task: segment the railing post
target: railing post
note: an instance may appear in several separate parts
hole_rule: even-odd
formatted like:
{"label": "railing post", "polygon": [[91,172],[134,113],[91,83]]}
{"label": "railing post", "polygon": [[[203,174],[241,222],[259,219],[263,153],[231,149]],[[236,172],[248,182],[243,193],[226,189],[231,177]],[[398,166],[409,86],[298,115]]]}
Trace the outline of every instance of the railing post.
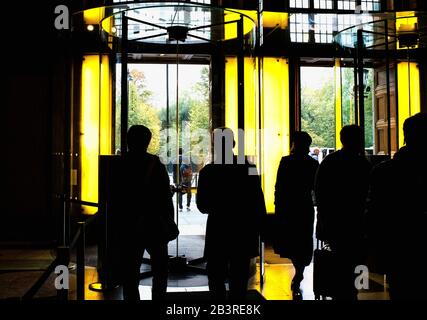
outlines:
{"label": "railing post", "polygon": [[76,259],[77,265],[77,300],[85,300],[85,222],[78,222],[78,227],[80,234],[77,243],[77,255]]}

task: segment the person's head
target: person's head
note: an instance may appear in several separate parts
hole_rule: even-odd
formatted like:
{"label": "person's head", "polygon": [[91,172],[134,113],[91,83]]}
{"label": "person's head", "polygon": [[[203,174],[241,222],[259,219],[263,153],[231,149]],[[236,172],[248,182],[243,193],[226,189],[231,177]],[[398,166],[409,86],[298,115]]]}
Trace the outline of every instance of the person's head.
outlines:
{"label": "person's head", "polygon": [[182,155],[183,153],[183,149],[180,147],[178,150],[179,155]]}
{"label": "person's head", "polygon": [[150,143],[152,135],[150,130],[146,127],[142,125],[134,125],[129,128],[127,135],[127,143],[129,151],[134,152],[146,152],[147,149]]}
{"label": "person's head", "polygon": [[311,137],[307,132],[302,131],[298,131],[294,133],[292,141],[292,151],[290,151],[294,154],[307,154],[309,153],[309,149],[312,142],[312,138]]}
{"label": "person's head", "polygon": [[320,149],[316,147],[317,148],[314,148],[313,152],[315,155],[319,155],[320,151]]}
{"label": "person's head", "polygon": [[218,163],[220,160],[222,164],[230,162],[233,156],[233,149],[235,145],[234,135],[233,131],[229,128],[225,127],[220,127],[213,130],[212,138],[214,155],[215,162]]}
{"label": "person's head", "polygon": [[364,136],[363,131],[361,127],[357,125],[347,125],[342,128],[340,132],[340,139],[344,150],[360,154],[364,153],[363,152],[364,140]]}
{"label": "person's head", "polygon": [[418,113],[408,118],[404,122],[403,127],[404,135],[406,146],[410,149],[420,152],[426,152],[427,146],[427,113]]}

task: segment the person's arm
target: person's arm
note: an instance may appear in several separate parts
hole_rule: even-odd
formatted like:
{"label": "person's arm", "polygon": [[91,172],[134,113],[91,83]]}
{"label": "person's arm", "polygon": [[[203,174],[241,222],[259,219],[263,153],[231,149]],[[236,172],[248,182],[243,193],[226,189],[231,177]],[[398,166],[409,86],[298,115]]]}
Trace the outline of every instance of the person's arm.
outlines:
{"label": "person's arm", "polygon": [[209,165],[199,171],[198,183],[196,201],[197,206],[200,212],[205,213],[205,214],[209,213],[211,208],[209,190],[210,190],[209,185],[209,175],[208,173],[209,169]]}
{"label": "person's arm", "polygon": [[161,201],[160,205],[162,205],[164,209],[163,212],[173,218],[174,214],[174,208],[172,198],[173,195],[170,188],[170,183],[169,176],[167,172],[166,168],[159,160],[158,165],[158,185],[160,200]]}
{"label": "person's arm", "polygon": [[285,192],[285,184],[284,182],[286,178],[285,176],[286,172],[286,167],[285,160],[283,157],[280,162],[279,167],[277,171],[276,181],[275,188],[275,210],[276,214],[282,211],[283,209],[284,199],[283,199]]}

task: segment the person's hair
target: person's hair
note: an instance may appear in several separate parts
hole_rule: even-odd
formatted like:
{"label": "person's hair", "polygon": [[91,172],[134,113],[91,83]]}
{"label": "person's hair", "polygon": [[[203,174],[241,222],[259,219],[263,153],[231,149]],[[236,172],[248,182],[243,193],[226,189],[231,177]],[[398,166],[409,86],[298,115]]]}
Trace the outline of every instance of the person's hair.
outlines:
{"label": "person's hair", "polygon": [[146,127],[142,125],[134,125],[129,128],[127,135],[127,141],[128,149],[131,151],[146,151],[148,147],[151,140],[152,135],[150,130]]}
{"label": "person's hair", "polygon": [[427,113],[418,113],[410,117],[405,120],[403,125],[404,137],[406,145],[410,147],[413,145],[419,145],[422,141],[426,139],[427,135]]}
{"label": "person's hair", "polygon": [[304,152],[308,153],[312,140],[311,136],[306,132],[304,131],[296,131],[298,132],[294,132],[292,140],[293,143],[292,148],[292,153],[299,152]]}
{"label": "person's hair", "polygon": [[344,147],[345,148],[353,150],[361,151],[363,147],[364,139],[363,131],[361,127],[357,125],[353,124],[354,125],[347,125],[342,128],[340,132],[340,138],[341,142]]}

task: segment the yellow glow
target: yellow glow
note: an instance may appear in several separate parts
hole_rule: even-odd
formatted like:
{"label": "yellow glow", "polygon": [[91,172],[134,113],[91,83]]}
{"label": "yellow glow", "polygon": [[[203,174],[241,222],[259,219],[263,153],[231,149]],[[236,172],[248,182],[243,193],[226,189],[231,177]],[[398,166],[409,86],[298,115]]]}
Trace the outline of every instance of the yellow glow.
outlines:
{"label": "yellow glow", "polygon": [[399,134],[399,147],[404,146],[403,125],[405,119],[421,111],[420,98],[420,80],[418,64],[413,62],[409,63],[409,69],[408,66],[408,62],[400,62],[397,67],[398,77],[398,112]]}
{"label": "yellow glow", "polygon": [[[111,98],[111,75],[109,65],[108,56],[88,55],[84,57],[82,65],[81,86],[81,108],[80,131],[81,136],[80,140],[81,150],[81,200],[98,203],[98,158],[99,154],[111,154],[112,121]],[[92,214],[96,212],[96,208],[83,206],[83,209],[85,214]]]}
{"label": "yellow glow", "polygon": [[[415,17],[415,12],[413,11],[409,11],[405,12],[396,12],[396,30],[399,34],[399,30],[403,29],[404,31],[408,31],[407,28],[412,26],[411,30],[415,30],[418,19],[419,18]],[[397,49],[407,49],[405,48],[400,48],[399,42],[397,39]],[[417,45],[415,48],[418,47]]]}
{"label": "yellow glow", "polygon": [[[245,120],[245,155],[256,158],[257,154],[258,138],[257,132],[259,115],[257,103],[258,99],[257,73],[256,60],[252,58],[244,58],[244,78]],[[233,130],[235,134],[236,147],[234,149],[235,154],[238,155],[238,92],[237,57],[226,57],[225,82],[226,83],[225,90],[225,126]]]}
{"label": "yellow glow", "polygon": [[340,61],[339,59],[335,59],[334,75],[335,79],[334,78],[335,84],[335,148],[336,150],[340,148],[341,148],[340,134],[340,130],[342,129],[342,95],[341,91],[342,89],[341,82],[342,84],[341,77],[341,70]]}
{"label": "yellow glow", "polygon": [[262,116],[262,149],[263,185],[265,201],[266,201],[267,212],[274,213],[274,193],[277,171],[281,157],[289,154],[290,145],[289,140],[289,73],[288,60],[281,58],[264,58],[262,71],[263,75],[262,85],[263,91],[262,95],[263,101],[261,110]]}
{"label": "yellow glow", "polygon": [[100,155],[108,155],[112,154],[112,89],[112,75],[110,71],[109,61],[109,57],[107,55],[103,55],[101,59],[101,96],[100,119]]}
{"label": "yellow glow", "polygon": [[[81,136],[80,140],[81,148],[81,198],[83,201],[98,202],[98,165],[99,143],[99,89],[100,71],[99,56],[95,55],[85,56],[82,64],[81,95],[81,107],[80,132]],[[84,207],[84,212],[88,214],[94,214],[96,208]]]}
{"label": "yellow glow", "polygon": [[[238,122],[237,91],[238,93],[237,70],[237,57],[227,57],[225,65],[225,126],[233,130],[235,136],[236,146],[238,145],[238,135],[237,137]],[[236,152],[236,148],[234,149]]]}
{"label": "yellow glow", "polygon": [[258,126],[257,117],[258,113],[257,84],[257,73],[256,60],[252,58],[245,58],[244,63],[244,68],[245,98],[245,155],[252,156],[255,160],[258,153],[257,152],[257,143],[258,139],[257,130]]}
{"label": "yellow glow", "polygon": [[[243,14],[251,18],[243,17],[243,32],[245,35],[251,31],[255,26],[255,21],[257,21],[257,11],[242,10],[238,10],[232,9],[234,12],[229,11],[225,11],[224,18],[224,22],[228,22],[232,21],[239,20],[242,14]],[[225,40],[237,38],[237,23],[230,23],[224,25],[224,38]]]}
{"label": "yellow glow", "polygon": [[269,12],[265,11],[264,10],[262,19],[263,21],[263,27],[269,28],[273,28],[279,25],[280,29],[286,29],[288,26],[288,13],[276,12]]}
{"label": "yellow glow", "polygon": [[103,7],[101,8],[95,8],[86,10],[83,12],[84,22],[87,24],[99,24],[102,19],[104,16],[105,9]]}

